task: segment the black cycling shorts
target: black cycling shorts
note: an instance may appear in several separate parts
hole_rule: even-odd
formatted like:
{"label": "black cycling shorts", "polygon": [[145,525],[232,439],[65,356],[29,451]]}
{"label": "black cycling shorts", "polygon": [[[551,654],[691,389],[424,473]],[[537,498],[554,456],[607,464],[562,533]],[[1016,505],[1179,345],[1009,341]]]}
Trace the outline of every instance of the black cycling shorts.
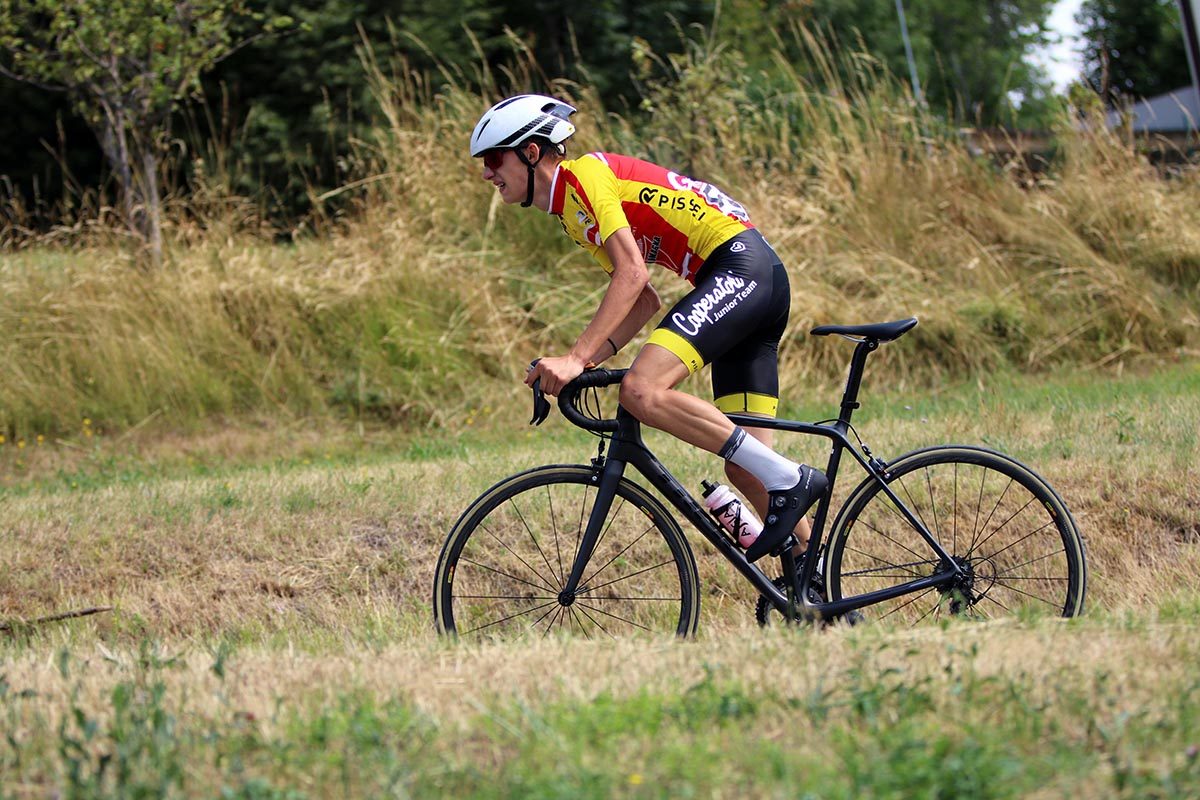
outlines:
{"label": "black cycling shorts", "polygon": [[787,325],[790,307],[790,290],[786,271],[773,249],[754,228],[736,235],[712,252],[697,275],[694,289],[670,309],[647,342],[671,350],[693,373],[706,364],[711,364],[714,402],[725,413],[749,412],[775,417],[778,403],[778,346]]}

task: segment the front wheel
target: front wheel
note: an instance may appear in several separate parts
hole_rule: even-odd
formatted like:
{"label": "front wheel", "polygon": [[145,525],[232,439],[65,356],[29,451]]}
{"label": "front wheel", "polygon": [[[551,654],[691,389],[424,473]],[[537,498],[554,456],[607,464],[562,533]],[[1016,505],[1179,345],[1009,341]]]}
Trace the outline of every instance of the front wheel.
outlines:
{"label": "front wheel", "polygon": [[643,632],[688,635],[695,631],[699,612],[698,577],[693,554],[677,523],[656,498],[623,477],[577,592],[567,597],[563,591],[596,498],[600,474],[591,467],[558,465],[538,468],[501,481],[478,498],[461,516],[449,534],[437,565],[433,596],[435,618],[439,631],[465,638],[536,636],[552,634],[604,638]]}
{"label": "front wheel", "polygon": [[[862,609],[867,619],[890,619],[907,625],[949,614],[987,618],[1029,612],[1071,617],[1082,612],[1086,583],[1085,547],[1073,519],[1058,494],[1036,473],[1009,457],[982,448],[949,446],[929,448],[901,456],[886,467],[886,484],[960,566],[964,576],[953,585],[905,595]],[[939,558],[874,479],[867,478],[848,498],[831,530],[826,562],[826,583],[832,599],[860,595],[935,574],[942,569]]]}

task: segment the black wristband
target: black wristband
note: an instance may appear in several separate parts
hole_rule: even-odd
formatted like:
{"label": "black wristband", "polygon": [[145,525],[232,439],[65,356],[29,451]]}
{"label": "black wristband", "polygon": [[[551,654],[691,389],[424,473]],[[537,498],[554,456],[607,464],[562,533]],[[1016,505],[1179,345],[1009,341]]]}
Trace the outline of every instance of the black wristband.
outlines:
{"label": "black wristband", "polygon": [[617,355],[619,349],[610,336],[607,340],[613,350],[613,356]]}

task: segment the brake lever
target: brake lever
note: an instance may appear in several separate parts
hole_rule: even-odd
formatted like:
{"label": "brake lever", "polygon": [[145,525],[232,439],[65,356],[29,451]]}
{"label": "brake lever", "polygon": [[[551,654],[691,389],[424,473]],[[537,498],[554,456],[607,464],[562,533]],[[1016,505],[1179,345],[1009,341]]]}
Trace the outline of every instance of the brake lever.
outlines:
{"label": "brake lever", "polygon": [[[551,409],[551,404],[546,398],[540,387],[540,377],[534,381],[532,386],[533,398],[533,415],[529,423],[530,425],[539,426],[547,419]],[[534,367],[539,362],[536,358],[529,366]]]}

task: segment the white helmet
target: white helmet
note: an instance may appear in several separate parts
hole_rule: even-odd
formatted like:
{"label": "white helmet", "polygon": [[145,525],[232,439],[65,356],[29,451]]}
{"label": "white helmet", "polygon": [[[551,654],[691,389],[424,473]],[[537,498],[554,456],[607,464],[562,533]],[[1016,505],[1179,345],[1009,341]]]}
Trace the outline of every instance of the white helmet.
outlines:
{"label": "white helmet", "polygon": [[549,96],[530,94],[515,96],[501,101],[488,110],[479,120],[471,136],[470,149],[472,157],[478,157],[488,150],[496,148],[516,148],[532,137],[543,137],[557,146],[575,133],[576,128],[567,118],[577,110],[572,106]]}

